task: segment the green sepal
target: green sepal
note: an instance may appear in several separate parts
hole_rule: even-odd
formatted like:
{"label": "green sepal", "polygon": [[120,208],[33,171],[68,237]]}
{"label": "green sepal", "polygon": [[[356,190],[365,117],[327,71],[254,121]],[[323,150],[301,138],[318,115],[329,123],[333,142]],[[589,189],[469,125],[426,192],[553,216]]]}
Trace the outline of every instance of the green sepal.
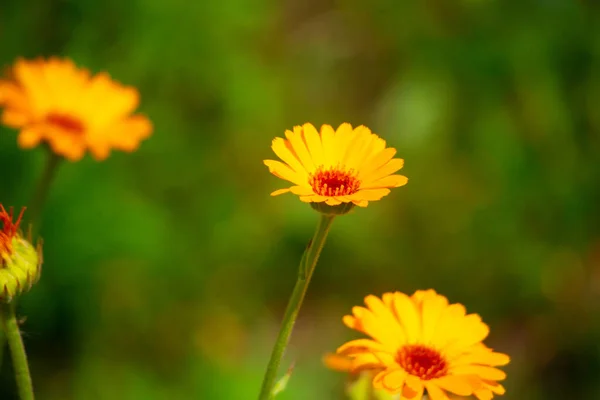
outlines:
{"label": "green sepal", "polygon": [[311,202],[310,204],[313,209],[323,214],[328,215],[344,215],[350,212],[355,206],[355,204],[350,202],[346,203],[342,203],[338,205],[332,206],[328,205],[324,202]]}

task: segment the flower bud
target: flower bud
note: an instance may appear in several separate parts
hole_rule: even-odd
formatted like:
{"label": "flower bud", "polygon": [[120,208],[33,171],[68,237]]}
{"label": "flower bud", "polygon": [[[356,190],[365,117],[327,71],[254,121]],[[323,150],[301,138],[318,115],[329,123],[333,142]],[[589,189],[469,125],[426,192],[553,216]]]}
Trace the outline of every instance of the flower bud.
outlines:
{"label": "flower bud", "polygon": [[0,230],[0,301],[6,303],[10,303],[14,297],[19,295],[24,292],[28,291],[39,278],[41,274],[42,255],[40,242],[37,246],[32,245],[31,238],[27,239],[23,238],[18,230],[25,208],[22,209],[16,221],[13,221],[13,209],[11,208],[9,214],[0,204],[0,220],[3,225],[2,230]]}
{"label": "flower bud", "polygon": [[323,214],[328,215],[343,215],[348,213],[354,208],[355,204],[351,203],[352,202],[337,204],[339,205],[330,206],[323,202],[311,202],[310,204],[313,209]]}

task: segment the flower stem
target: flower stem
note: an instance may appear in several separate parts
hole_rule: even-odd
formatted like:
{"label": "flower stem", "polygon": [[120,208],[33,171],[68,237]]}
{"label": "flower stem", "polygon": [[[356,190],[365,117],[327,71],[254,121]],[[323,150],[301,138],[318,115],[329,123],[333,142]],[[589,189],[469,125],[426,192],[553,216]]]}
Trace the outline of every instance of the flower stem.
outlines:
{"label": "flower stem", "polygon": [[38,183],[37,187],[31,200],[28,209],[29,220],[32,227],[32,238],[36,236],[40,229],[42,212],[49,192],[50,187],[55,176],[62,157],[49,150],[48,152],[48,156],[44,171]]}
{"label": "flower stem", "polygon": [[24,346],[21,337],[15,311],[15,302],[13,301],[7,304],[2,303],[2,317],[4,324],[4,330],[12,358],[14,371],[20,400],[34,400],[32,382]]}
{"label": "flower stem", "polygon": [[280,330],[273,349],[269,363],[266,370],[259,398],[259,400],[270,400],[272,391],[283,355],[289,341],[290,336],[306,293],[320,254],[323,247],[333,220],[335,216],[322,214],[312,240],[303,255],[300,263],[297,281],[294,288],[286,309]]}

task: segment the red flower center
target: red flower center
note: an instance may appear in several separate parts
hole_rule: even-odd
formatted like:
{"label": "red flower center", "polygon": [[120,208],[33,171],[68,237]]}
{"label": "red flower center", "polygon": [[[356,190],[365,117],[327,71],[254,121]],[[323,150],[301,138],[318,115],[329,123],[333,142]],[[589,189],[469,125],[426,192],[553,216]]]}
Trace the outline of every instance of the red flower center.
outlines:
{"label": "red flower center", "polygon": [[406,345],[398,352],[397,361],[404,370],[410,374],[418,377],[423,380],[428,380],[441,377],[447,374],[448,369],[446,361],[438,351],[429,347],[421,345]]}
{"label": "red flower center", "polygon": [[14,213],[13,215],[13,208],[10,208],[10,213],[6,211],[2,205],[0,205],[0,220],[3,225],[2,230],[0,230],[0,255],[7,254],[12,254],[12,240],[17,233],[25,208],[22,209],[16,221],[13,222]]}
{"label": "red flower center", "polygon": [[60,128],[70,133],[74,134],[79,135],[83,133],[85,128],[82,122],[78,119],[69,115],[58,113],[53,112],[48,114],[46,118],[46,122],[50,124]]}
{"label": "red flower center", "polygon": [[316,194],[329,197],[350,195],[358,191],[361,183],[357,178],[353,170],[345,171],[341,168],[337,167],[338,168],[323,169],[323,167],[319,167],[312,175],[311,173],[309,182]]}

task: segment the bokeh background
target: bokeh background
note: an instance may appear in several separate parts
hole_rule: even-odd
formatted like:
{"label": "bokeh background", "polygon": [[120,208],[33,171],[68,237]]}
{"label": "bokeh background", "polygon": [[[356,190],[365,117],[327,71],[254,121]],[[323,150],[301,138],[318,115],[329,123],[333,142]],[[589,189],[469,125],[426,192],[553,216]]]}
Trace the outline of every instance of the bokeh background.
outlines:
{"label": "bokeh background", "polygon": [[[285,183],[270,175],[261,160],[273,157],[270,146],[272,138],[303,122],[366,124],[399,150],[410,183],[382,200],[335,221],[283,365],[297,365],[283,400],[342,399],[346,375],[324,369],[321,356],[358,335],[343,327],[340,319],[367,294],[433,288],[480,314],[492,328],[487,344],[512,356],[508,371],[506,400],[600,399],[600,7],[596,1],[540,0],[344,0],[233,0],[216,2],[149,0],[3,0],[0,5],[0,65],[8,66],[18,57],[67,56],[96,72],[105,70],[121,82],[140,88],[142,109],[155,124],[154,134],[133,154],[114,153],[102,163],[90,159],[62,165],[47,204],[44,219],[45,261],[42,279],[20,302],[20,315],[27,317],[23,329],[39,400],[255,399],[295,274],[298,260],[317,222],[317,214],[293,196],[268,197]],[[18,150],[15,131],[2,127],[0,131],[0,201],[6,205],[27,205],[44,165],[44,149]],[[0,378],[0,399],[16,399],[9,359],[5,357]]]}

